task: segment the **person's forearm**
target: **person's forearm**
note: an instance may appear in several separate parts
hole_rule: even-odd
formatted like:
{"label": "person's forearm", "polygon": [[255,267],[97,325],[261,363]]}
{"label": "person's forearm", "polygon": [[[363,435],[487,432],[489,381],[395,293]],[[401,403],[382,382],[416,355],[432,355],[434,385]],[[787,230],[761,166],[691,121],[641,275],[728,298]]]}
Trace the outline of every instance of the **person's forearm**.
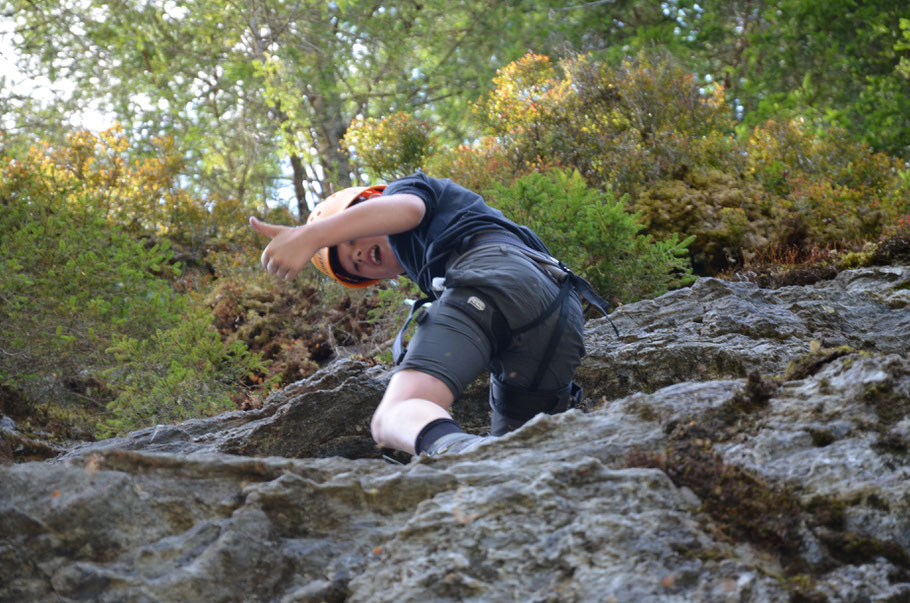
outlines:
{"label": "person's forearm", "polygon": [[308,234],[319,247],[330,247],[345,241],[349,241],[365,237],[396,234],[416,228],[422,220],[426,210],[423,200],[414,195],[406,194],[379,197],[364,201],[330,217],[309,224],[305,227],[312,231]]}

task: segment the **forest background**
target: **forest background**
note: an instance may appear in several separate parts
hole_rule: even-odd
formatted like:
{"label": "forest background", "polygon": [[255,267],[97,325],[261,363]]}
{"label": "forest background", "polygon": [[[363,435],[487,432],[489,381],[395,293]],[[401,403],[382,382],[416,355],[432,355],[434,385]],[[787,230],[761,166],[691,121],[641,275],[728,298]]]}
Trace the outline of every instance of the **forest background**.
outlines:
{"label": "forest background", "polygon": [[[910,14],[901,0],[669,0],[664,2],[520,0],[321,1],[303,0],[190,1],[0,0],[0,12],[21,72],[39,81],[68,83],[56,95],[23,94],[14,81],[2,80],[0,99],[0,409],[22,432],[42,439],[95,439],[144,426],[259,406],[270,390],[305,377],[341,354],[387,363],[389,342],[417,289],[404,279],[363,291],[347,290],[309,271],[289,284],[272,278],[257,265],[263,242],[246,224],[249,214],[285,224],[303,223],[316,201],[351,184],[387,181],[419,169],[473,188],[512,218],[535,229],[554,252],[617,304],[653,297],[707,275],[751,280],[770,287],[825,278],[844,268],[910,259]],[[118,125],[98,133],[71,126],[90,107],[116,119]]]}

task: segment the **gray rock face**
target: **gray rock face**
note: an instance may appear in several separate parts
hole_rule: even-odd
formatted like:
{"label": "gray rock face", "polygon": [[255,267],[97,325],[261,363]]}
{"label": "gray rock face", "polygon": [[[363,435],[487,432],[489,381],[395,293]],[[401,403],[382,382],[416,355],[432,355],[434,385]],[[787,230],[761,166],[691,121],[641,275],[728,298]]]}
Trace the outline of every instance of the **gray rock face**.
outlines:
{"label": "gray rock face", "polygon": [[906,353],[910,331],[910,292],[906,267],[881,267],[840,273],[835,279],[812,286],[763,290],[750,283],[727,282],[711,278],[699,279],[692,287],[672,292],[662,297],[621,307],[611,317],[623,335],[618,341],[599,319],[585,337],[589,355],[578,373],[592,397],[612,399],[643,391],[650,392],[675,383],[741,377],[754,370],[764,374],[782,373],[792,358],[808,353],[813,340],[825,347],[849,346],[856,349],[890,353]]}
{"label": "gray rock face", "polygon": [[76,446],[66,454],[64,458],[78,457],[90,451],[113,449],[190,454],[219,452],[249,456],[277,455],[291,457],[345,456],[355,458],[370,456],[376,449],[369,432],[370,418],[381,397],[388,379],[388,371],[380,367],[368,367],[362,362],[342,360],[331,367],[272,395],[261,410],[228,412],[212,419],[187,421],[177,425],[162,425],[137,431],[124,437]]}
{"label": "gray rock face", "polygon": [[885,540],[892,540],[910,552],[910,466],[907,456],[910,451],[910,361],[906,355],[871,356],[853,355],[832,361],[810,379],[784,383],[777,396],[770,401],[770,407],[734,438],[717,446],[726,461],[748,469],[772,481],[789,485],[811,496],[821,495],[849,503],[845,513],[846,529]]}
{"label": "gray rock face", "polygon": [[[365,430],[389,373],[349,360],[275,395],[263,410],[139,431],[128,437],[74,448],[56,461],[0,466],[0,601],[172,601],[176,600],[277,601],[905,601],[910,595],[910,268],[856,270],[814,287],[770,291],[704,278],[694,288],[619,309],[613,317],[624,336],[612,341],[609,326],[593,321],[588,331],[589,353],[581,374],[593,409],[536,418],[521,429],[467,454],[395,464],[363,457],[377,454]],[[461,403],[466,422],[485,420],[485,394],[480,386]]]}
{"label": "gray rock face", "polygon": [[[391,376],[391,370],[386,367],[368,365],[362,361],[343,359],[305,380],[295,383],[271,395],[261,410],[228,412],[210,419],[186,421],[178,425],[161,425],[136,431],[123,437],[77,445],[61,456],[60,460],[79,457],[94,451],[118,449],[180,454],[223,453],[251,456],[319,457],[340,456],[348,458],[380,458],[383,454],[376,446],[370,434],[370,420]],[[481,379],[469,388],[460,404],[454,410],[455,419],[468,431],[478,431],[489,428],[488,393]]]}

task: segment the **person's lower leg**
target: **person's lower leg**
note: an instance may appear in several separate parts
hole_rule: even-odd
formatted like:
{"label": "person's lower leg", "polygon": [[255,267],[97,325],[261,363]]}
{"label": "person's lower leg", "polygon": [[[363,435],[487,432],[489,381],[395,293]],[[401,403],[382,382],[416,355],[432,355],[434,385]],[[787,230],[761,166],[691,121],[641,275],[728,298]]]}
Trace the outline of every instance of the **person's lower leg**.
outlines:
{"label": "person's lower leg", "polygon": [[371,426],[373,438],[380,446],[392,448],[411,454],[417,454],[415,444],[418,436],[427,425],[441,419],[448,420],[454,422],[448,412],[438,405],[430,401],[417,398],[413,398],[392,403],[382,403],[374,415]]}

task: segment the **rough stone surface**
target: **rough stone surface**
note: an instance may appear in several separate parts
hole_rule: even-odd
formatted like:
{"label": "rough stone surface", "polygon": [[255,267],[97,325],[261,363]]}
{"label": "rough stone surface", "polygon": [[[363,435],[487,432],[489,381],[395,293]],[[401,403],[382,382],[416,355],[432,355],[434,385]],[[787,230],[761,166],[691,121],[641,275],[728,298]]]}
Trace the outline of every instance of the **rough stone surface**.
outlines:
{"label": "rough stone surface", "polygon": [[[191,420],[175,425],[160,425],[139,430],[122,437],[75,445],[61,458],[74,458],[92,451],[115,449],[182,454],[212,453],[217,452],[250,456],[320,457],[341,456],[348,458],[381,458],[383,451],[378,449],[370,435],[370,419],[381,398],[392,372],[388,367],[370,366],[361,360],[342,359],[304,381],[297,382],[270,396],[261,410],[227,412],[211,419]],[[488,392],[482,378],[468,389],[454,411],[455,417],[466,430],[478,432],[489,428]]]}
{"label": "rough stone surface", "polygon": [[770,406],[733,440],[717,445],[726,461],[746,468],[768,479],[797,488],[808,496],[822,495],[850,503],[845,518],[850,530],[897,542],[910,552],[910,437],[910,361],[906,355],[870,356],[852,355],[832,361],[810,379],[783,383],[777,397],[770,399]]}
{"label": "rough stone surface", "polygon": [[[124,438],[75,447],[54,461],[0,465],[0,601],[589,601],[910,601],[910,442],[910,268],[858,269],[816,286],[769,291],[705,278],[693,288],[622,308],[613,315],[623,338],[611,340],[609,326],[593,320],[588,332],[589,354],[582,371],[591,409],[537,418],[521,429],[464,455],[406,460],[404,466],[365,457],[378,455],[365,430],[389,372],[349,360],[274,395],[264,409],[139,431]],[[788,533],[776,540],[749,527],[759,507],[744,499],[742,513],[718,513],[711,500],[731,493],[712,491],[683,471],[643,467],[633,459],[685,459],[686,450],[762,485],[765,497],[797,501]],[[478,385],[461,405],[468,422],[485,420],[485,393]]]}
{"label": "rough stone surface", "polygon": [[659,298],[623,306],[610,316],[622,334],[618,341],[602,319],[594,321],[585,340],[589,353],[578,374],[592,397],[614,399],[641,391],[650,392],[675,383],[742,377],[754,370],[766,374],[783,373],[792,358],[809,352],[813,340],[826,348],[841,346],[884,353],[905,353],[910,335],[910,293],[907,267],[883,267],[843,272],[834,279],[811,286],[794,286],[768,291],[746,282],[729,282],[711,278],[700,278],[692,287],[672,292]]}

